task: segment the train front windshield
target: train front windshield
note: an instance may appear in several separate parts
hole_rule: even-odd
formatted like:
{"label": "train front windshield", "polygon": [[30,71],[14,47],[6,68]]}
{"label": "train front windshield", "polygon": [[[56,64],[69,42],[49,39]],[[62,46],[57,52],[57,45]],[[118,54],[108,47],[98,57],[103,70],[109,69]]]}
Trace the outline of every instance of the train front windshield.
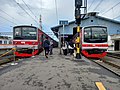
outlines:
{"label": "train front windshield", "polygon": [[17,39],[22,40],[37,40],[37,29],[32,27],[17,27],[15,28],[14,29],[14,39],[19,40]]}
{"label": "train front windshield", "polygon": [[107,28],[105,27],[88,27],[84,28],[84,42],[91,43],[102,43],[107,42]]}

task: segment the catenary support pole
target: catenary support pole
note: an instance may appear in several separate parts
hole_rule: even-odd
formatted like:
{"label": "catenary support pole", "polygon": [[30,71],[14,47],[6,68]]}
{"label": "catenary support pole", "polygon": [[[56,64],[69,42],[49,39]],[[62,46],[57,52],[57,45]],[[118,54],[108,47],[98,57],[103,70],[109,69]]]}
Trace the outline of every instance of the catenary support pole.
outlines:
{"label": "catenary support pole", "polygon": [[58,32],[59,44],[60,56],[61,54],[61,34],[59,30]]}
{"label": "catenary support pole", "polygon": [[81,9],[80,11],[82,4],[82,0],[75,0],[75,16],[77,27],[77,33],[76,46],[77,51],[76,54],[76,59],[81,59],[81,57],[80,44],[81,40],[80,35],[80,31],[81,17]]}
{"label": "catenary support pole", "polygon": [[81,55],[80,51],[81,53],[80,48],[80,26],[78,24],[77,29],[77,33],[76,46],[77,51],[76,54],[76,59],[81,59]]}

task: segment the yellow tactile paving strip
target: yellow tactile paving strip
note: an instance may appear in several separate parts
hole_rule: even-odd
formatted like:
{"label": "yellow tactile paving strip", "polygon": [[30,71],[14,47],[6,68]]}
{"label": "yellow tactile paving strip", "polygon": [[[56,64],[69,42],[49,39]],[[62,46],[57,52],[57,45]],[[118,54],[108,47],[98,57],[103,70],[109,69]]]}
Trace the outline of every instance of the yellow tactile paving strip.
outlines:
{"label": "yellow tactile paving strip", "polygon": [[106,90],[103,84],[101,83],[103,82],[95,82],[95,83],[99,90]]}

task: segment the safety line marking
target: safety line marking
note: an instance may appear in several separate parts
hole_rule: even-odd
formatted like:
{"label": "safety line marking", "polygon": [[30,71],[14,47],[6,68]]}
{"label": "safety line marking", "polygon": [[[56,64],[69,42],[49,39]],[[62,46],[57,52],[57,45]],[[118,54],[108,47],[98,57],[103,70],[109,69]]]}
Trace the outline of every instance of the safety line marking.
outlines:
{"label": "safety line marking", "polygon": [[103,84],[101,83],[103,82],[96,82],[96,86],[97,86],[99,90],[106,90]]}

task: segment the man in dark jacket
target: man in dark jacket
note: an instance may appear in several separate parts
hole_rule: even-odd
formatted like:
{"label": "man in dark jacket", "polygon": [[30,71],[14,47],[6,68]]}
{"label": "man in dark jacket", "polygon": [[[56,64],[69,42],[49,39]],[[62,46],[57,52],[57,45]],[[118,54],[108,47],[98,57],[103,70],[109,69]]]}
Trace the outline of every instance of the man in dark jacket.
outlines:
{"label": "man in dark jacket", "polygon": [[47,59],[48,57],[49,49],[50,43],[48,39],[48,38],[47,36],[43,43],[44,48],[45,52],[45,55]]}
{"label": "man in dark jacket", "polygon": [[69,42],[69,47],[68,45],[70,55],[72,55],[74,52],[74,44],[72,40],[72,38]]}

